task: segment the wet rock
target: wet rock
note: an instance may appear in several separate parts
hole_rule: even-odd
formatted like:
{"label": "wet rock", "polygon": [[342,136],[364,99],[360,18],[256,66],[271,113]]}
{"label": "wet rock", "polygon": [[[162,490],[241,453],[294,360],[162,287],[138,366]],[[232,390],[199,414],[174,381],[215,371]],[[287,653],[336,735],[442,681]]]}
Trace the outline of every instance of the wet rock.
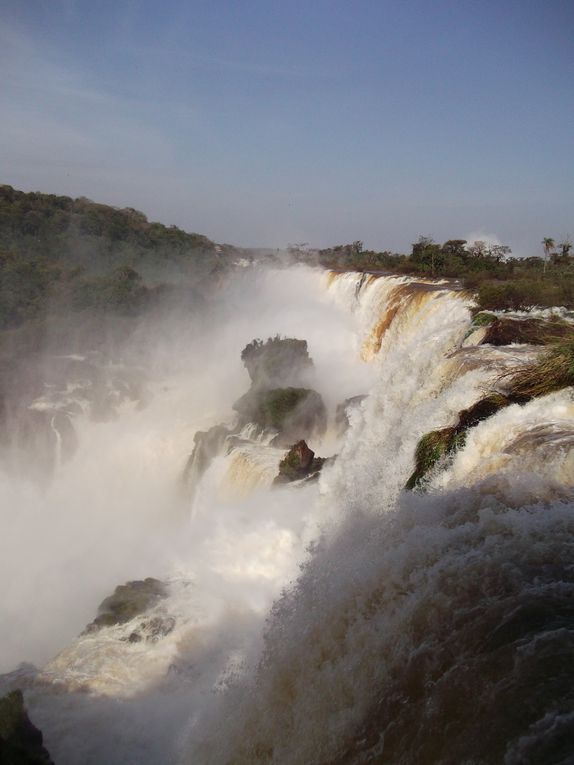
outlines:
{"label": "wet rock", "polygon": [[278,431],[278,436],[271,442],[276,446],[288,446],[299,440],[325,433],[327,419],[325,407],[321,395],[314,390],[303,388],[278,388],[267,390],[251,390],[237,401],[233,407],[239,414],[240,426],[251,422],[264,429],[272,429]]}
{"label": "wet rock", "polygon": [[187,462],[183,476],[184,483],[188,485],[192,485],[205,473],[212,461],[222,450],[226,440],[233,433],[225,425],[217,425],[206,431],[198,431],[194,437],[194,448]]}
{"label": "wet rock", "polygon": [[305,441],[301,440],[291,447],[279,465],[279,472],[274,480],[274,484],[282,484],[304,479],[317,477],[325,462],[324,458],[315,457],[315,453],[310,449]]}
{"label": "wet rock", "polygon": [[43,736],[40,730],[34,726],[29,717],[24,706],[23,696],[21,690],[16,690],[0,699],[0,765],[53,765],[50,755],[43,745]]}
{"label": "wet rock", "polygon": [[241,354],[242,361],[247,370],[254,388],[274,388],[300,384],[304,375],[314,366],[309,355],[306,341],[293,338],[282,338],[278,335],[265,341],[255,339],[244,348]]}
{"label": "wet rock", "polygon": [[138,643],[143,641],[150,642],[156,642],[170,634],[175,627],[176,623],[175,617],[159,615],[143,621],[139,624],[137,630],[131,633],[127,639],[131,643]]}
{"label": "wet rock", "polygon": [[457,427],[459,432],[473,427],[482,421],[490,417],[498,411],[512,403],[509,397],[496,393],[491,393],[468,408],[460,411]]}
{"label": "wet rock", "polygon": [[464,433],[459,433],[456,427],[450,427],[429,432],[422,437],[417,445],[415,452],[415,469],[406,484],[405,488],[410,490],[420,485],[422,481],[437,462],[464,444]]}
{"label": "wet rock", "polygon": [[167,589],[164,583],[156,579],[148,578],[144,580],[136,580],[117,587],[112,595],[106,598],[99,607],[97,617],[85,629],[84,634],[93,632],[102,628],[127,623],[137,616],[147,611],[158,603],[157,602],[167,596]]}
{"label": "wet rock", "polygon": [[458,420],[455,426],[429,432],[420,439],[415,451],[415,469],[404,487],[409,490],[420,486],[431,469],[442,459],[453,453],[464,445],[467,431],[489,417],[514,402],[511,398],[497,393],[491,393],[468,408],[459,412]]}

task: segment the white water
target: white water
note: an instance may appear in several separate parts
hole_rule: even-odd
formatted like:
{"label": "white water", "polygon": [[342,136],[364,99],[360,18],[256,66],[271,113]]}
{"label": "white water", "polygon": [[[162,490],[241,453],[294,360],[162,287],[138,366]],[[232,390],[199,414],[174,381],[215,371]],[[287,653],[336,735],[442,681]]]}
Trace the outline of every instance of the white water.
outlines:
{"label": "white water", "polygon": [[[213,335],[180,337],[154,356],[151,403],[142,411],[125,404],[117,421],[96,424],[77,418],[81,448],[44,492],[7,475],[1,486],[7,544],[0,565],[4,582],[17,570],[16,584],[2,604],[2,657],[6,670],[25,659],[44,667],[40,674],[23,669],[9,682],[25,687],[33,720],[42,728],[56,763],[291,763],[358,762],[383,748],[369,728],[374,700],[388,704],[406,667],[432,647],[438,656],[447,642],[455,665],[466,639],[444,636],[453,614],[468,613],[485,599],[496,600],[493,572],[505,562],[525,582],[523,561],[562,560],[572,521],[570,494],[574,476],[571,396],[567,391],[520,407],[510,407],[474,429],[448,469],[436,472],[426,496],[400,493],[412,469],[415,444],[425,432],[454,423],[458,412],[480,398],[502,367],[525,362],[523,348],[505,351],[479,347],[459,351],[470,323],[467,297],[448,288],[411,287],[409,278],[362,279],[353,273],[331,278],[299,269],[260,276],[250,289],[251,272],[231,294],[224,295],[226,327],[215,321]],[[324,443],[310,444],[320,455],[338,451],[338,460],[324,470],[319,485],[268,490],[282,452],[254,438],[215,459],[202,479],[192,509],[176,488],[196,431],[231,418],[230,405],[247,387],[238,354],[248,340],[280,333],[306,339],[317,369],[314,383],[331,410],[346,397],[367,392],[342,443],[330,432]],[[157,643],[127,643],[131,623],[73,640],[117,583],[147,576],[167,579],[171,596],[158,607],[176,618],[175,630]],[[423,730],[411,753],[395,754],[394,762],[431,762]],[[407,739],[416,739],[403,715],[394,714]],[[455,740],[449,762],[463,762]],[[262,648],[263,623],[276,599]],[[306,566],[294,587],[301,562]]]}

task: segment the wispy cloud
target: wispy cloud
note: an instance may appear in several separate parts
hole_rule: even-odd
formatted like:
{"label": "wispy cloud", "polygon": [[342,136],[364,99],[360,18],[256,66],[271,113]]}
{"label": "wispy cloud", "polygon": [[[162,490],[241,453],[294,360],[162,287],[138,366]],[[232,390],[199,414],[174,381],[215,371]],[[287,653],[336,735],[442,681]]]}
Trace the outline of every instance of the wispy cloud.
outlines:
{"label": "wispy cloud", "polygon": [[168,142],[160,132],[142,120],[140,112],[146,106],[135,98],[128,102],[110,93],[96,89],[86,81],[81,71],[73,69],[60,60],[56,52],[16,28],[4,25],[0,31],[0,65],[5,85],[0,94],[0,163],[4,176],[3,181],[25,185],[45,183],[61,189],[65,177],[84,177],[89,189],[91,177],[100,175],[105,167],[115,179],[121,172],[127,177],[137,169],[148,169],[151,182],[155,170],[173,165],[172,152]]}

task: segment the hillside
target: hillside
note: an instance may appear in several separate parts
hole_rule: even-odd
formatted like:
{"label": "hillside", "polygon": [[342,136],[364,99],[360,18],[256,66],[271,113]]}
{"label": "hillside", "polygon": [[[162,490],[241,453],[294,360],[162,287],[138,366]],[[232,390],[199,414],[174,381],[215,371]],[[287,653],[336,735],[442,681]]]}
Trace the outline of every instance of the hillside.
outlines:
{"label": "hillside", "polygon": [[77,199],[35,192],[25,193],[5,185],[0,187],[0,329],[16,328],[28,320],[45,317],[48,312],[102,310],[128,314],[139,313],[159,289],[185,285],[198,289],[201,284],[226,268],[234,248],[217,245],[205,236],[147,220],[144,214],[131,208],[119,209],[82,198]]}

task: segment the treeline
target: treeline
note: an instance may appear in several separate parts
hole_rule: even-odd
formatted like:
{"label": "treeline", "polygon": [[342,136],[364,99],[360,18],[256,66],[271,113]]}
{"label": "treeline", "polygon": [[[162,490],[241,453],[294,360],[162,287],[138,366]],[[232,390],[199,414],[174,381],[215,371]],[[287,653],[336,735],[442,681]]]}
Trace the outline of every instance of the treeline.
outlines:
{"label": "treeline", "polygon": [[176,227],[148,221],[144,214],[130,208],[118,209],[84,199],[38,193],[25,193],[5,185],[0,187],[0,330],[17,327],[27,320],[41,318],[49,312],[84,311],[108,312],[134,315],[170,289],[180,289],[184,285],[199,292],[202,284],[225,269],[232,248],[219,246],[201,234],[187,233]]}
{"label": "treeline", "polygon": [[290,253],[296,260],[315,263],[327,268],[338,270],[380,271],[432,278],[456,279],[467,289],[477,292],[480,306],[490,310],[522,310],[537,306],[543,307],[558,306],[574,308],[574,259],[571,254],[571,245],[567,240],[556,246],[550,237],[543,239],[542,257],[514,258],[508,246],[480,241],[470,242],[460,239],[452,239],[440,244],[422,235],[412,246],[410,254],[366,251],[360,241],[323,250],[310,250],[299,247],[290,247]]}

